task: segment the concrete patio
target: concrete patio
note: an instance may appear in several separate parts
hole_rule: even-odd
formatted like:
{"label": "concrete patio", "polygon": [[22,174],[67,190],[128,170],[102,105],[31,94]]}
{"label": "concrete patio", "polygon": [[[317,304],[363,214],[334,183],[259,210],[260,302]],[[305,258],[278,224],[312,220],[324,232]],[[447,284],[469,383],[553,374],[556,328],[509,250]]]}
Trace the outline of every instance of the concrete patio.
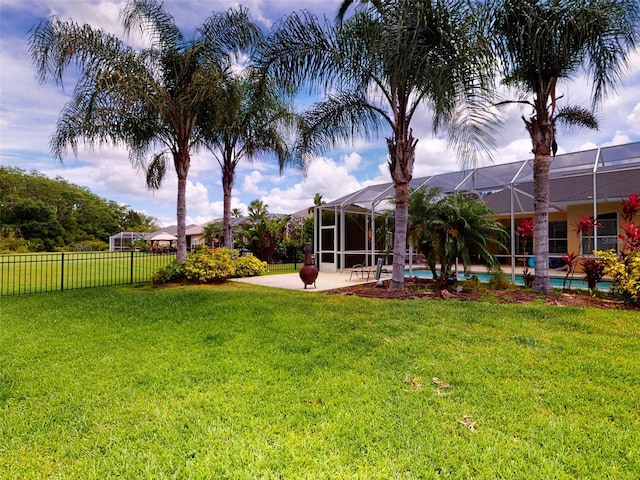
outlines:
{"label": "concrete patio", "polygon": [[234,281],[270,287],[315,292],[328,290],[371,282],[375,283],[375,279],[373,275],[368,278],[363,279],[353,275],[350,281],[351,271],[333,273],[325,272],[320,272],[316,281],[316,288],[312,285],[308,285],[306,289],[298,273],[266,275],[233,279]]}

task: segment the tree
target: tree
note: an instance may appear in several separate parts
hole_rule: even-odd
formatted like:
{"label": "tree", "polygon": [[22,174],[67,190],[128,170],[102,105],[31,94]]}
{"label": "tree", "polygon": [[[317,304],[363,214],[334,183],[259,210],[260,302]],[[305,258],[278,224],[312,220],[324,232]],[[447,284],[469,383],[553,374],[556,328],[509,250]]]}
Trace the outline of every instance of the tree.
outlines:
{"label": "tree", "polygon": [[288,223],[291,217],[289,215],[279,216],[268,213],[268,206],[259,200],[253,200],[248,208],[249,212],[249,219],[247,224],[243,225],[244,236],[250,241],[250,247],[257,257],[269,263],[273,263],[276,249],[283,238]]}
{"label": "tree", "polygon": [[135,231],[153,231],[155,223],[154,219],[113,201],[102,199],[85,188],[74,185],[59,177],[52,179],[38,172],[27,172],[11,167],[0,167],[0,237],[13,237],[27,241],[24,245],[29,248],[51,250],[74,248],[79,243],[91,243],[95,246],[102,244],[107,247],[108,237],[124,230]]}
{"label": "tree", "polygon": [[228,248],[232,248],[231,215],[231,199],[236,167],[242,159],[251,160],[259,155],[273,153],[277,158],[281,174],[286,164],[292,164],[292,155],[287,140],[287,127],[291,125],[296,117],[285,100],[285,96],[277,85],[261,76],[251,67],[246,67],[242,73],[237,74],[232,71],[225,72],[220,95],[215,104],[210,105],[209,114],[203,117],[202,127],[206,147],[211,151],[222,171],[224,243]]}
{"label": "tree", "polygon": [[322,199],[322,195],[319,193],[315,193],[313,203],[314,201],[313,206],[310,206],[307,213],[312,214],[315,210],[315,208],[323,205],[327,203]]}
{"label": "tree", "polygon": [[372,139],[385,124],[390,131],[387,141],[389,156],[388,164],[393,182],[396,208],[393,267],[390,289],[403,289],[407,228],[407,205],[414,164],[417,139],[413,137],[412,121],[420,106],[425,105],[433,112],[433,132],[446,128],[453,133],[448,138],[462,157],[470,161],[477,149],[467,147],[472,143],[482,147],[491,144],[485,134],[489,125],[487,116],[479,107],[483,104],[493,82],[491,59],[475,24],[474,10],[469,2],[452,0],[448,2],[424,0],[361,1],[354,14],[345,20],[344,15],[355,2],[346,0],[338,13],[338,26],[323,25],[309,13],[293,14],[282,21],[272,33],[270,42],[264,52],[264,67],[276,78],[283,79],[291,89],[301,85],[310,86],[311,90],[323,88],[331,93],[305,113],[305,122],[299,149],[302,153],[318,151],[350,141],[356,134]]}
{"label": "tree", "polygon": [[29,47],[40,83],[52,80],[56,85],[62,85],[63,75],[69,66],[77,67],[81,73],[72,98],[65,106],[59,118],[51,143],[52,152],[60,161],[69,146],[77,157],[78,142],[105,145],[124,145],[128,147],[132,163],[146,171],[147,186],[158,189],[172,161],[178,178],[177,205],[177,261],[182,264],[186,257],[186,188],[192,153],[202,145],[202,138],[197,126],[205,108],[214,105],[219,95],[223,72],[231,68],[234,56],[257,40],[257,28],[249,21],[247,9],[231,9],[224,13],[213,13],[197,31],[193,39],[187,39],[178,29],[174,20],[156,0],[132,0],[123,7],[120,18],[127,34],[134,30],[143,34],[149,43],[148,47],[138,51],[128,46],[115,36],[87,25],[80,25],[72,21],[64,22],[55,17],[42,20],[32,32]]}
{"label": "tree", "polygon": [[[439,189],[435,188],[427,190],[423,188],[411,192],[409,201],[410,233],[409,237],[412,242],[425,257],[435,279],[446,279],[457,259],[467,271],[475,259],[491,268],[499,264],[495,252],[504,247],[502,242],[506,237],[506,232],[502,224],[488,217],[494,212],[475,196],[470,194],[460,193],[442,197]],[[440,274],[435,270],[438,263],[440,264]]]}
{"label": "tree", "polygon": [[242,216],[243,216],[242,210],[238,208],[233,208],[231,211],[231,216],[234,218],[238,218]]}
{"label": "tree", "polygon": [[[533,287],[537,292],[549,292],[548,253],[549,172],[551,159],[557,150],[556,125],[561,123],[594,129],[598,126],[593,111],[620,78],[632,50],[638,43],[640,36],[639,5],[637,0],[493,0],[487,3],[492,19],[488,36],[495,39],[495,53],[501,66],[505,85],[517,88],[521,95],[521,99],[513,101],[531,107],[530,117],[522,117],[532,142],[534,183],[535,237],[535,277]],[[559,87],[560,82],[574,78],[580,73],[586,73],[593,85],[591,110],[579,106],[569,105],[560,108],[558,100],[562,97]]]}

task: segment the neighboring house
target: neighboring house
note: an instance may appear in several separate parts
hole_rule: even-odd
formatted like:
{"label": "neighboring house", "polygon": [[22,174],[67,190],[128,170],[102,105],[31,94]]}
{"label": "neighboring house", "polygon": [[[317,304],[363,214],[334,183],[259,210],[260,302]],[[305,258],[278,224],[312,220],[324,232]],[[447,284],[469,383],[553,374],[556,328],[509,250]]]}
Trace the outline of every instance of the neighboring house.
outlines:
{"label": "neighboring house", "polygon": [[126,251],[134,249],[133,243],[139,238],[145,237],[146,233],[142,232],[120,232],[116,234],[109,237],[109,252],[122,251]]}
{"label": "neighboring house", "polygon": [[[551,259],[558,259],[569,252],[591,253],[594,242],[598,249],[619,249],[618,241],[621,225],[619,214],[622,199],[640,191],[640,142],[559,155],[552,159],[550,174],[549,246]],[[387,183],[370,186],[316,208],[316,253],[321,271],[339,271],[358,263],[375,265],[377,258],[384,254],[385,228],[380,229],[384,211],[393,208],[393,184]],[[412,179],[411,189],[437,187],[445,194],[464,192],[475,194],[496,212],[496,218],[503,223],[510,233],[509,252],[502,258],[503,263],[515,266],[515,256],[520,254],[514,231],[521,219],[534,217],[533,196],[533,159],[522,161]],[[580,238],[574,229],[581,216],[595,217],[603,225],[589,238]]]}

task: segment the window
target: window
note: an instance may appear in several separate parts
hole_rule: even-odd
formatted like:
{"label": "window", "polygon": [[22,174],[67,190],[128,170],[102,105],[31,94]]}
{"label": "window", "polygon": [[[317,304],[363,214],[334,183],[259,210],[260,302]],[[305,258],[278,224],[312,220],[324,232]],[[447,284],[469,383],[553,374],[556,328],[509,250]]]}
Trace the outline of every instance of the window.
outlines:
{"label": "window", "polygon": [[[607,250],[612,249],[617,250],[618,242],[618,228],[617,213],[613,212],[598,216],[598,225],[596,233],[597,235],[597,250]],[[594,235],[586,235],[588,236],[583,235],[582,240],[582,252],[585,254],[591,254],[593,251]]]}
{"label": "window", "polygon": [[567,242],[567,221],[551,221],[548,228],[549,242],[549,254],[567,254],[568,247]]}

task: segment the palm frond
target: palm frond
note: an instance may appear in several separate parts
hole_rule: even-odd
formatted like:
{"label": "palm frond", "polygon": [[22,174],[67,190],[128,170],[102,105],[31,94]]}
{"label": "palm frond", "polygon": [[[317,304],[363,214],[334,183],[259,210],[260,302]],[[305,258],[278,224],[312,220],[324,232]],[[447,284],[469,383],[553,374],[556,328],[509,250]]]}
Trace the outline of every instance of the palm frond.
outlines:
{"label": "palm frond", "polygon": [[123,6],[120,12],[120,18],[126,34],[130,34],[132,30],[137,30],[141,35],[149,37],[152,43],[152,48],[162,50],[171,47],[175,47],[183,41],[184,37],[176,25],[173,17],[165,11],[163,3],[159,3],[154,0],[131,0]]}
{"label": "palm frond", "polygon": [[367,139],[372,139],[378,134],[384,117],[383,113],[360,95],[347,92],[339,92],[329,96],[325,101],[314,104],[303,114],[304,122],[302,128],[301,137],[297,149],[300,155],[315,152],[323,152],[327,147],[351,142],[354,138],[363,137]]}
{"label": "palm frond", "polygon": [[162,181],[166,175],[168,168],[169,159],[164,153],[154,154],[146,169],[146,182],[149,189],[156,190],[160,188]]}
{"label": "palm frond", "polygon": [[596,117],[592,111],[578,106],[565,106],[558,111],[555,118],[560,123],[570,127],[576,127],[594,130],[598,130],[598,122]]}

